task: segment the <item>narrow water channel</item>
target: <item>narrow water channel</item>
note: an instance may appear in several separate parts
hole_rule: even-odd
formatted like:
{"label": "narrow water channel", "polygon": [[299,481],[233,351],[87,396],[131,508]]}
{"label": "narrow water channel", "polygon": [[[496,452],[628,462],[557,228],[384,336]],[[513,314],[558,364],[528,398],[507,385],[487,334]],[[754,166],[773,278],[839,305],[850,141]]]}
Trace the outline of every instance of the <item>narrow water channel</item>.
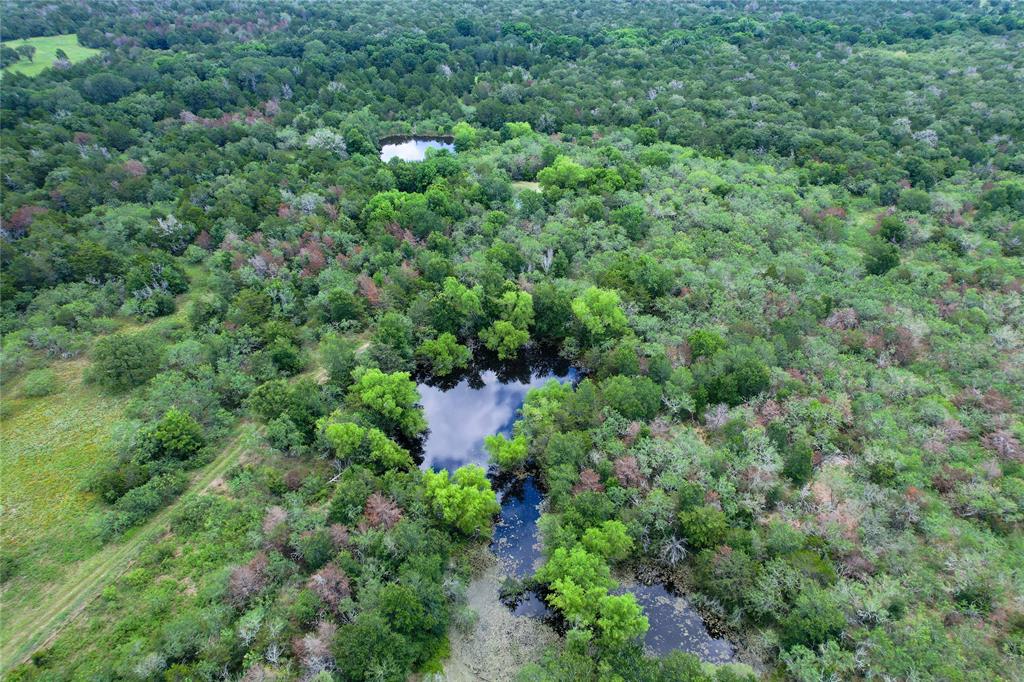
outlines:
{"label": "narrow water channel", "polygon": [[[574,381],[575,373],[566,365],[535,365],[530,366],[504,367],[502,371],[486,370],[442,382],[428,381],[417,385],[430,430],[422,445],[422,466],[453,471],[466,464],[477,464],[486,468],[489,461],[483,444],[486,436],[498,433],[510,436],[528,391],[551,380]],[[544,498],[539,482],[532,476],[508,479],[491,477],[502,506],[491,546],[502,575],[520,580],[532,576],[542,559],[538,523]],[[711,637],[700,616],[682,597],[673,594],[663,585],[626,584],[618,590],[633,592],[651,624],[644,643],[652,653],[663,654],[677,648],[698,655],[702,660],[719,663],[733,660],[733,647],[727,640]],[[543,601],[534,592],[527,592],[511,606],[514,615],[550,620],[552,615]]]}

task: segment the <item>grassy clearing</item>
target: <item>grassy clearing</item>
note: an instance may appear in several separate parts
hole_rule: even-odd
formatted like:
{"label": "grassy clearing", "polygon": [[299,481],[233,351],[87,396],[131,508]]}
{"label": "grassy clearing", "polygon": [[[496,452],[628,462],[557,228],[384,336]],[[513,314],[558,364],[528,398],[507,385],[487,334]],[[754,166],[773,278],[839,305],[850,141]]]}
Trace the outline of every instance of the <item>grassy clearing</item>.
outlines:
{"label": "grassy clearing", "polygon": [[[83,375],[90,362],[84,357],[72,361],[51,363],[50,368],[56,376],[56,390],[48,396],[33,398],[24,396],[24,375],[4,385],[0,421],[0,546],[14,561],[13,577],[0,587],[3,616],[0,620],[1,665],[8,666],[9,639],[19,637],[29,621],[34,623],[42,609],[72,584],[81,585],[126,544],[103,546],[93,528],[107,508],[95,496],[80,489],[91,473],[110,463],[115,457],[108,446],[115,425],[123,418],[124,409],[132,394],[113,395],[96,386],[83,383]],[[147,322],[124,319],[118,331],[140,332],[182,322],[186,317],[187,296],[181,296],[175,314]],[[198,267],[188,274],[201,277]]]}
{"label": "grassy clearing", "polygon": [[80,45],[76,33],[8,41],[2,44],[15,49],[20,45],[27,44],[37,47],[32,63],[24,59],[5,68],[4,71],[20,73],[30,76],[36,76],[45,69],[51,67],[53,61],[56,57],[56,49],[63,49],[72,63],[77,63],[102,52],[100,50]]}
{"label": "grassy clearing", "polygon": [[541,191],[541,187],[539,182],[527,181],[513,181],[512,186],[516,191],[529,190],[540,193]]}
{"label": "grassy clearing", "polygon": [[8,613],[36,600],[44,585],[60,575],[68,564],[79,561],[100,548],[89,527],[103,509],[94,496],[81,491],[81,486],[91,472],[111,459],[112,455],[106,447],[114,424],[120,419],[126,398],[107,395],[95,387],[83,384],[82,376],[87,360],[54,363],[51,368],[57,377],[57,389],[52,395],[36,398],[23,397],[19,380],[4,388],[4,415],[0,425],[0,543],[17,564],[14,578],[4,585],[1,597]]}
{"label": "grassy clearing", "polygon": [[144,525],[128,533],[121,542],[108,545],[74,567],[62,581],[49,587],[39,599],[18,609],[5,606],[5,614],[0,632],[0,665],[6,669],[21,663],[38,648],[54,639],[61,630],[74,620],[93,599],[100,595],[104,588],[130,568],[138,554],[164,532],[176,509],[188,498],[205,493],[237,463],[242,452],[250,448],[263,431],[263,427],[246,423],[240,426],[235,437],[231,439],[215,460],[196,473],[191,486],[179,499],[158,513]]}

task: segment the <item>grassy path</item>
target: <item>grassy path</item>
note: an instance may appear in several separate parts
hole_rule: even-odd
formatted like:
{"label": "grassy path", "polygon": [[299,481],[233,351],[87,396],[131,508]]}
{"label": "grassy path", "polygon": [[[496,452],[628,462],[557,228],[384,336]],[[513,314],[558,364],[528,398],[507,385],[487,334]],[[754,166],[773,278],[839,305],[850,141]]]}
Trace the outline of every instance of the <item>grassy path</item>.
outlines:
{"label": "grassy path", "polygon": [[48,591],[44,601],[10,619],[10,614],[3,614],[4,628],[10,635],[0,646],[0,669],[6,670],[24,661],[37,649],[53,640],[63,627],[71,623],[105,586],[125,572],[143,547],[164,531],[170,518],[184,501],[206,491],[235,464],[252,436],[262,432],[263,427],[250,424],[241,424],[238,433],[212,462],[197,472],[191,486],[173,503],[159,512],[145,524],[131,532],[121,543],[109,545],[79,565],[64,578],[63,583]]}

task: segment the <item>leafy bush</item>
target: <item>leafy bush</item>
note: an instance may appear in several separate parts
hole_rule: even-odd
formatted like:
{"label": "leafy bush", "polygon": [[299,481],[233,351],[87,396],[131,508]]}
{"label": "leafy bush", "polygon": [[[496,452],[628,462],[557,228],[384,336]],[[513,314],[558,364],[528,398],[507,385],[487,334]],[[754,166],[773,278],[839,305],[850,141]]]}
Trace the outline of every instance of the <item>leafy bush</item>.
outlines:
{"label": "leafy bush", "polygon": [[183,491],[188,486],[188,476],[179,472],[157,475],[140,486],[129,490],[115,504],[113,509],[104,516],[100,524],[99,534],[104,541],[108,541],[142,522],[151,515],[163,507]]}
{"label": "leafy bush", "polygon": [[839,637],[846,625],[846,621],[842,611],[827,593],[817,590],[802,593],[797,598],[793,610],[782,620],[780,636],[782,646],[787,649],[796,646],[803,646],[813,650],[829,641]]}
{"label": "leafy bush", "polygon": [[151,335],[144,333],[119,333],[98,340],[92,351],[91,377],[103,386],[116,391],[123,391],[138,386],[152,378],[159,371],[161,351],[159,344]]}
{"label": "leafy bush", "polygon": [[661,388],[647,376],[633,377],[620,376],[612,376],[601,383],[601,397],[606,404],[626,418],[632,420],[644,420],[653,418],[657,413],[661,404]]}
{"label": "leafy bush", "polygon": [[869,245],[866,254],[865,263],[865,267],[868,273],[874,275],[882,275],[900,264],[900,256],[899,249],[893,244],[879,240],[873,240]]}
{"label": "leafy bush", "polygon": [[21,391],[24,396],[33,398],[46,396],[55,392],[58,387],[58,381],[56,375],[51,368],[42,368],[31,371],[25,375],[22,384]]}
{"label": "leafy bush", "polygon": [[158,423],[149,431],[143,445],[146,450],[153,457],[159,459],[166,458],[180,460],[188,459],[198,453],[205,444],[205,440],[202,427],[192,416],[175,408],[168,410]]}

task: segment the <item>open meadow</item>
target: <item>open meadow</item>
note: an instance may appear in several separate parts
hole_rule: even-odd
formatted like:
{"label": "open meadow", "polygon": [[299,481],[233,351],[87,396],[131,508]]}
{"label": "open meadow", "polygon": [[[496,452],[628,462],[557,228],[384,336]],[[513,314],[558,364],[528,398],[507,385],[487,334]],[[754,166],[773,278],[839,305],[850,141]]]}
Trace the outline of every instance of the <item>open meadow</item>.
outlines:
{"label": "open meadow", "polygon": [[2,45],[15,49],[22,45],[31,45],[35,47],[36,51],[31,61],[24,59],[8,66],[3,70],[24,74],[30,76],[35,76],[51,66],[55,58],[58,49],[62,49],[72,63],[77,63],[102,52],[99,50],[81,45],[76,34],[66,34],[5,41]]}

